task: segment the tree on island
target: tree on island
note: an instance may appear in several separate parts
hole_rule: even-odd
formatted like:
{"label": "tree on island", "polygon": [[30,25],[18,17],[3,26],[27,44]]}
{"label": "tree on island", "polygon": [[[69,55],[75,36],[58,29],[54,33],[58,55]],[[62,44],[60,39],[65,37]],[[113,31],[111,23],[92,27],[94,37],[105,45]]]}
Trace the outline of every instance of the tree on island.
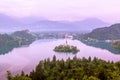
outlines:
{"label": "tree on island", "polygon": [[66,45],[60,45],[55,47],[54,50],[55,52],[59,52],[70,53],[76,53],[80,51],[81,50],[77,49],[77,47],[72,45],[68,45],[67,39],[66,41]]}

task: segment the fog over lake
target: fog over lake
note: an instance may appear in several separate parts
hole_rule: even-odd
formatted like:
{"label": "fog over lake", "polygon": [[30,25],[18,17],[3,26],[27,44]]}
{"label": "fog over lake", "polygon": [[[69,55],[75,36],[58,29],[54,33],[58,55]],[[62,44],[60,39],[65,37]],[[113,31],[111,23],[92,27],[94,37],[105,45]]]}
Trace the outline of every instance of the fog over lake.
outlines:
{"label": "fog over lake", "polygon": [[72,45],[77,46],[77,48],[81,51],[76,54],[68,53],[58,53],[53,51],[54,47],[60,45],[60,44],[64,44],[66,43],[66,39],[43,39],[36,41],[31,44],[32,45],[20,47],[19,48],[15,48],[11,51],[8,53],[4,55],[0,55],[0,78],[4,78],[6,77],[2,75],[5,75],[7,70],[11,71],[13,73],[18,73],[22,71],[22,70],[26,72],[27,73],[28,73],[34,69],[35,67],[39,62],[41,60],[48,58],[52,59],[53,55],[56,55],[57,59],[67,59],[68,57],[73,58],[75,56],[79,57],[77,58],[81,58],[83,57],[88,58],[89,56],[93,58],[92,59],[95,57],[108,61],[108,60],[111,61],[120,61],[120,55],[112,53],[107,50],[93,47],[87,45],[77,40],[73,40],[67,39],[68,44]]}

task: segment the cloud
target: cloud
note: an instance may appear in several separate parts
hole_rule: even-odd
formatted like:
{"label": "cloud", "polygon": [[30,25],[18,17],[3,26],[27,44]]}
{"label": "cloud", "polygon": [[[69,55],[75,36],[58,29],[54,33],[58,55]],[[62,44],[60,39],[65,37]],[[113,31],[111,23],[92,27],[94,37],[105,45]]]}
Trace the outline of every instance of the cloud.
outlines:
{"label": "cloud", "polygon": [[110,21],[110,18],[111,16],[118,20],[120,17],[119,18],[120,10],[120,1],[118,0],[1,0],[0,3],[0,12],[3,13],[14,16],[22,17],[29,16],[38,16],[47,18],[53,20],[79,20],[79,18],[94,17],[99,17],[103,19],[106,19]]}
{"label": "cloud", "polygon": [[5,13],[10,15],[21,16],[25,16],[30,15],[31,11],[33,7],[32,8],[32,4],[33,6],[32,1],[28,0],[1,0],[0,5],[0,12]]}

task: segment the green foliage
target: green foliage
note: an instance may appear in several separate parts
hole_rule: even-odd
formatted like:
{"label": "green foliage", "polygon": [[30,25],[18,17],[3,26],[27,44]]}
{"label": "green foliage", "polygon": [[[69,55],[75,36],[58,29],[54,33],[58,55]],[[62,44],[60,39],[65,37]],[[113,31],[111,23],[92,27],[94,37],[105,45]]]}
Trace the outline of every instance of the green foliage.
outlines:
{"label": "green foliage", "polygon": [[95,29],[91,32],[83,35],[81,37],[85,39],[92,38],[90,39],[104,40],[113,40],[120,39],[120,24],[118,23],[119,24],[114,24],[109,27],[99,28]]}
{"label": "green foliage", "polygon": [[79,52],[79,48],[78,50],[76,46],[68,45],[58,45],[60,46],[56,46],[54,49],[55,52],[62,52],[71,53],[75,53]]}
{"label": "green foliage", "polygon": [[3,46],[15,46],[20,44],[18,43],[25,44],[26,42],[30,42],[35,40],[35,36],[34,36],[26,31],[24,30],[22,31],[17,31],[11,34],[12,35],[4,34],[0,34],[0,47]]}
{"label": "green foliage", "polygon": [[26,31],[27,30],[22,30],[24,31],[17,31],[9,35],[7,34],[0,34],[0,54],[4,54],[7,53],[13,49],[13,48],[18,47],[22,45],[27,45],[31,43],[35,40],[35,36],[34,36]]}
{"label": "green foliage", "polygon": [[11,80],[33,80],[25,76],[18,76],[20,75],[13,77],[13,79]]}
{"label": "green foliage", "polygon": [[12,80],[12,76],[10,72],[11,71],[7,71],[7,78],[8,80]]}
{"label": "green foliage", "polygon": [[[74,59],[68,58],[68,59],[64,61],[63,59],[61,60],[57,60],[55,55],[53,58],[53,60],[48,59],[50,58],[40,61],[39,63],[36,67],[36,69],[31,72],[30,73],[28,77],[32,79],[30,80],[120,80],[120,62],[116,62],[116,63],[108,61],[108,62],[105,61],[97,58],[91,59],[91,57],[90,57],[87,59],[83,57],[82,59],[76,57],[76,56],[72,58]],[[18,75],[14,77],[15,79],[20,77],[21,79],[22,80],[21,76],[22,77],[26,75],[22,72],[22,74],[20,75]],[[14,78],[10,76],[12,75],[11,74],[8,74],[8,80],[12,80]]]}
{"label": "green foliage", "polygon": [[101,80],[93,76],[91,76],[86,80]]}
{"label": "green foliage", "polygon": [[10,80],[32,80],[32,79],[28,77],[23,74],[24,72],[21,73],[21,75],[17,75],[13,77],[9,71],[7,71],[7,79]]}
{"label": "green foliage", "polygon": [[25,41],[34,41],[35,40],[35,36],[34,36],[31,34],[30,34],[28,30],[25,30],[21,31],[17,31],[11,34],[12,37],[19,40],[19,39]]}

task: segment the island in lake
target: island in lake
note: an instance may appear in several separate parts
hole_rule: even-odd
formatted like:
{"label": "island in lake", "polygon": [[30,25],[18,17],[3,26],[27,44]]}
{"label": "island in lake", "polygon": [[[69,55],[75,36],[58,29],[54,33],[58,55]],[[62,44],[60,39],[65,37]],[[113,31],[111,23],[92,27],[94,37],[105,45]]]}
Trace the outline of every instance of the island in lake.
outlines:
{"label": "island in lake", "polygon": [[61,45],[55,47],[54,50],[56,52],[71,53],[76,53],[80,51],[77,47],[72,45],[68,45],[66,41],[66,44],[64,45],[61,44]]}

